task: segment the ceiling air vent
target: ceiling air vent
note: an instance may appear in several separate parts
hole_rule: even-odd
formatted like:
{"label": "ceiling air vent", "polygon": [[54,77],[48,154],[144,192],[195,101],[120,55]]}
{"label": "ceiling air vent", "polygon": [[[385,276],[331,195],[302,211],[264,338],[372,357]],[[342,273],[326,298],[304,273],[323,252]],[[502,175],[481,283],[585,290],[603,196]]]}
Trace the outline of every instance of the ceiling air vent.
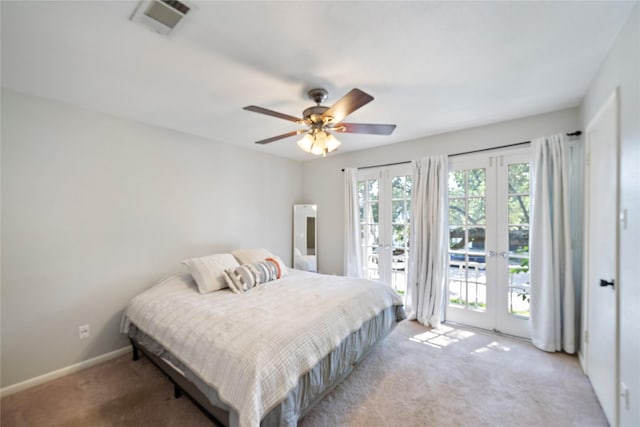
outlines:
{"label": "ceiling air vent", "polygon": [[192,7],[183,2],[175,0],[142,0],[130,18],[133,22],[139,22],[144,24],[160,34],[168,35],[178,27],[192,8]]}

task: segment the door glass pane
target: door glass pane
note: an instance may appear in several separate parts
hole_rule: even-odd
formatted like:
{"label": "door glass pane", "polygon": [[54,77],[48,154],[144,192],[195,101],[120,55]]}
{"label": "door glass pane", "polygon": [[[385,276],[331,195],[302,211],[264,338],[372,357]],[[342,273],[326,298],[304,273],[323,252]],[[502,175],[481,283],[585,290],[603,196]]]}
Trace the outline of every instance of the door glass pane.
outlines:
{"label": "door glass pane", "polygon": [[395,224],[404,223],[406,218],[405,203],[403,200],[394,200],[392,203],[392,222]]}
{"label": "door glass pane", "polygon": [[508,188],[510,194],[529,194],[529,186],[530,180],[529,171],[530,167],[529,163],[520,163],[516,164],[508,164],[508,182],[509,190]]}
{"label": "door glass pane", "polygon": [[486,282],[486,276],[484,268],[476,263],[468,263],[450,260],[449,277],[449,303],[453,305],[461,306],[467,309],[478,311],[486,311],[487,305]]}
{"label": "door glass pane", "polygon": [[366,265],[365,273],[366,278],[370,279],[375,280],[379,279],[379,264],[377,251],[377,247],[366,247],[364,253],[364,257]]}
{"label": "door glass pane", "polygon": [[371,200],[378,200],[378,196],[379,188],[378,180],[369,180],[367,181],[368,185],[368,199]]}
{"label": "door glass pane", "polygon": [[449,236],[450,248],[450,252],[458,251],[459,253],[464,254],[465,244],[465,232],[464,228],[460,227],[454,227],[450,226]]}
{"label": "door glass pane", "polygon": [[530,197],[527,195],[518,195],[514,196],[508,196],[508,208],[509,224],[515,224],[513,225],[522,224],[529,224],[530,204]]}
{"label": "door glass pane", "polygon": [[467,301],[466,294],[463,294],[463,292],[466,288],[462,285],[463,282],[459,280],[450,280],[449,287],[449,304],[451,305],[458,306],[462,308],[466,307]]}
{"label": "door glass pane", "polygon": [[530,189],[530,167],[529,163],[508,164],[508,216],[509,260],[508,264],[509,278],[507,298],[508,312],[513,316],[521,318],[529,318],[530,312],[530,302],[529,251]]}
{"label": "door glass pane", "polygon": [[374,223],[378,223],[379,221],[379,205],[376,201],[372,203],[368,203],[367,205],[368,209],[367,216],[367,222]]}
{"label": "door glass pane", "polygon": [[463,197],[466,192],[466,171],[454,171],[449,173],[449,197]]}
{"label": "door glass pane", "polygon": [[360,203],[360,205],[362,205],[365,199],[366,192],[365,194],[365,192],[366,186],[364,181],[359,181],[357,184],[358,195],[358,199]]}
{"label": "door glass pane", "polygon": [[376,224],[372,224],[374,225],[368,225],[366,229],[365,244],[369,245],[370,246],[377,246],[379,243],[379,232],[378,227],[380,227]]}
{"label": "door glass pane", "polygon": [[468,229],[467,237],[468,241],[467,246],[467,251],[468,257],[471,262],[485,263],[485,251],[486,229],[483,227],[474,227]]}
{"label": "door glass pane", "polygon": [[392,195],[391,212],[391,276],[391,286],[400,294],[406,294],[407,272],[407,267],[409,252],[409,242],[410,220],[409,213],[412,183],[411,176],[406,175],[402,176],[394,176],[391,180]]}
{"label": "door glass pane", "polygon": [[510,255],[518,255],[529,256],[529,226],[509,226],[509,251]]}
{"label": "door glass pane", "polygon": [[510,259],[509,262],[509,276],[508,301],[508,310],[511,315],[523,318],[529,318],[530,314],[530,278],[529,273],[528,258]]}
{"label": "door glass pane", "polygon": [[398,293],[404,295],[406,292],[406,280],[408,256],[408,251],[406,248],[394,247],[392,253],[392,286],[396,291]]}
{"label": "door glass pane", "polygon": [[365,277],[378,280],[379,274],[378,268],[379,266],[378,254],[379,236],[379,212],[378,191],[379,185],[378,180],[374,179],[358,181],[358,191],[360,215],[361,227],[361,239],[363,260]]}
{"label": "door glass pane", "polygon": [[468,196],[485,196],[486,180],[486,169],[472,169],[468,171]]}
{"label": "door glass pane", "polygon": [[529,318],[529,305],[530,301],[529,292],[530,287],[529,264],[529,226],[509,226],[509,277],[508,300],[508,307],[509,313],[517,317]]}
{"label": "door glass pane", "polygon": [[404,247],[407,240],[408,240],[408,236],[406,234],[405,236],[406,228],[404,225],[392,225],[392,245],[395,247]]}
{"label": "door glass pane", "polygon": [[469,224],[485,224],[486,216],[486,203],[484,197],[474,197],[468,199],[468,208],[467,219]]}
{"label": "door glass pane", "polygon": [[464,171],[454,171],[449,173],[449,217],[450,221],[449,240],[449,304],[470,310],[479,311],[486,311],[487,306],[486,277],[486,256],[485,251],[486,229],[481,226],[486,224],[486,169],[471,169]]}
{"label": "door glass pane", "polygon": [[392,189],[392,198],[394,199],[403,198],[405,194],[405,177],[403,176],[394,176],[392,179],[391,183]]}
{"label": "door glass pane", "polygon": [[465,224],[466,210],[466,203],[465,199],[450,199],[449,204],[449,224],[454,225],[461,225]]}

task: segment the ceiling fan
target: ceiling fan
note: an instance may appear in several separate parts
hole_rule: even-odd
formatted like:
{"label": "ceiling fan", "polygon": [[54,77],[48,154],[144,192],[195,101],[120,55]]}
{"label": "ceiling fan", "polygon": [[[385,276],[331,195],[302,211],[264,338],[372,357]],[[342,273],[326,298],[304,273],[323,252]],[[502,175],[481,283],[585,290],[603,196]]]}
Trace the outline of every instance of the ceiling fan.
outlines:
{"label": "ceiling fan", "polygon": [[390,135],[397,126],[392,124],[370,124],[341,122],[345,117],[373,100],[372,96],[358,89],[354,88],[331,107],[319,105],[327,99],[328,93],[325,89],[317,88],[308,91],[308,97],[317,104],[306,109],[302,113],[303,118],[296,117],[253,105],[247,106],[242,109],[291,121],[301,125],[306,125],[308,129],[301,129],[258,141],[255,144],[267,144],[275,141],[304,133],[304,137],[298,141],[298,146],[305,151],[317,155],[325,155],[329,152],[335,151],[341,144],[331,133],[332,132],[384,135]]}

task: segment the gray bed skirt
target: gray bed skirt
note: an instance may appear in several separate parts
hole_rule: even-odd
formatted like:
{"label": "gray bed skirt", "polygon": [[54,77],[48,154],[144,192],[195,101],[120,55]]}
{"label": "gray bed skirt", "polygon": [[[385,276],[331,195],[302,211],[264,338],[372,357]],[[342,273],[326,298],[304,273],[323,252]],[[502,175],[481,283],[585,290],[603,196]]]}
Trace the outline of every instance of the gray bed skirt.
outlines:
{"label": "gray bed skirt", "polygon": [[[261,427],[295,427],[300,419],[320,400],[349,375],[355,365],[363,359],[379,341],[385,338],[406,315],[402,306],[391,306],[363,324],[361,328],[351,334],[336,348],[307,372],[300,377],[297,384],[279,404],[269,410],[260,423]],[[188,393],[190,397],[221,424],[233,427],[238,427],[238,415],[235,410],[221,400],[216,390],[205,383],[175,357],[152,338],[145,334],[132,324],[129,330],[129,336],[135,346],[140,348],[169,376],[175,384]]]}

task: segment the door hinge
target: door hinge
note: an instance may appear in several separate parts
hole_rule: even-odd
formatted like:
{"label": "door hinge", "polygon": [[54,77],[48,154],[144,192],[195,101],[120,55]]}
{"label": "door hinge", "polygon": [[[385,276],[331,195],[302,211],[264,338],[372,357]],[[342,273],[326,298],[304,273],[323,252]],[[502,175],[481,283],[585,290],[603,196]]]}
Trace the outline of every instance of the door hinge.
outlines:
{"label": "door hinge", "polygon": [[623,382],[620,382],[620,396],[623,403],[623,406],[626,411],[630,410],[630,402],[629,389],[627,385]]}

